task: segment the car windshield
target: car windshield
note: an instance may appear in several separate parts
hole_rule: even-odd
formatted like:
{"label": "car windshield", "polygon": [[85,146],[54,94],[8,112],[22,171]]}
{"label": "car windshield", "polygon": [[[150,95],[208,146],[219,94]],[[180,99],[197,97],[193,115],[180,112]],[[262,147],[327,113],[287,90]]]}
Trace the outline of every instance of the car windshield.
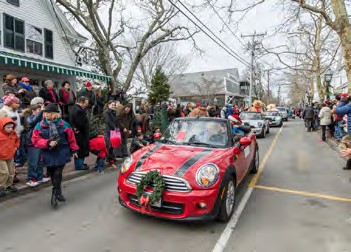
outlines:
{"label": "car windshield", "polygon": [[173,144],[185,145],[202,146],[214,148],[219,148],[228,146],[229,142],[228,131],[228,125],[226,121],[206,120],[197,119],[195,120],[174,120],[169,126],[160,139],[160,142],[164,143]]}
{"label": "car windshield", "polygon": [[241,119],[244,120],[262,120],[262,116],[261,113],[241,113],[240,116]]}
{"label": "car windshield", "polygon": [[279,113],[277,112],[266,112],[266,116],[279,116]]}
{"label": "car windshield", "polygon": [[277,107],[278,110],[282,112],[286,112],[286,108],[282,107]]}

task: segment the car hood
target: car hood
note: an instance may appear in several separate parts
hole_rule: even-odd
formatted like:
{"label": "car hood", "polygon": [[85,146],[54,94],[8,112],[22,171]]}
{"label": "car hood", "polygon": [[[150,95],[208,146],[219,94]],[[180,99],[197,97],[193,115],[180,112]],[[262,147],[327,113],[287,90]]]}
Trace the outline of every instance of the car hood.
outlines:
{"label": "car hood", "polygon": [[177,145],[157,144],[141,149],[133,155],[133,160],[134,168],[133,170],[141,172],[146,172],[152,170],[158,170],[162,175],[183,176],[190,170],[207,163],[213,163],[218,164],[223,159],[223,155],[227,152],[227,149],[222,149],[202,148],[200,147]]}
{"label": "car hood", "polygon": [[259,127],[258,124],[259,123],[263,124],[262,125],[264,124],[264,120],[245,120],[241,121],[244,123],[248,123],[249,124],[256,127]]}

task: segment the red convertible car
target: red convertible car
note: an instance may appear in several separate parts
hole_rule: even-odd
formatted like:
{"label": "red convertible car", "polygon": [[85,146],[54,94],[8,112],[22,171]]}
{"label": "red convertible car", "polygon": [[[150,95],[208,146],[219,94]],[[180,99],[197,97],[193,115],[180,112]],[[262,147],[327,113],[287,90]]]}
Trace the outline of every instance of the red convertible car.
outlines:
{"label": "red convertible car", "polygon": [[[131,210],[158,217],[167,219],[192,221],[199,220],[218,219],[222,221],[228,221],[234,212],[237,186],[242,182],[247,173],[256,173],[259,165],[259,157],[258,146],[255,135],[251,132],[238,139],[234,137],[229,120],[216,118],[180,118],[174,120],[157,143],[146,147],[136,152],[125,160],[120,172],[117,188],[121,205]],[[137,187],[146,174],[156,170],[162,176],[165,187],[158,202],[152,202],[149,207],[143,208],[137,194]],[[152,193],[156,186],[150,185],[145,189],[145,193]]]}

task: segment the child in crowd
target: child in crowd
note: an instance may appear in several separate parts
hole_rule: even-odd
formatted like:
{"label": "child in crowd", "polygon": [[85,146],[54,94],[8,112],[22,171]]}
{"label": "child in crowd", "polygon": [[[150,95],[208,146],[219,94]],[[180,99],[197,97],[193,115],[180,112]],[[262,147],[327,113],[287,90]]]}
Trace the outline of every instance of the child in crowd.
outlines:
{"label": "child in crowd", "polygon": [[109,153],[107,146],[105,142],[105,139],[103,134],[99,134],[96,138],[90,140],[89,144],[90,152],[96,155],[97,155],[97,157],[95,165],[95,173],[98,174],[104,174],[103,167],[104,166],[104,162]]}
{"label": "child in crowd", "polygon": [[133,140],[130,148],[130,152],[133,153],[138,150],[150,144],[148,143],[150,142],[148,142],[144,140],[144,136],[143,134],[138,132],[137,136],[135,136]]}
{"label": "child in crowd", "polygon": [[0,152],[0,197],[5,195],[9,192],[17,192],[17,188],[13,185],[13,181],[15,174],[15,167],[13,161],[16,151],[20,144],[19,138],[15,131],[16,123],[10,118],[0,118],[0,147],[1,145]]}

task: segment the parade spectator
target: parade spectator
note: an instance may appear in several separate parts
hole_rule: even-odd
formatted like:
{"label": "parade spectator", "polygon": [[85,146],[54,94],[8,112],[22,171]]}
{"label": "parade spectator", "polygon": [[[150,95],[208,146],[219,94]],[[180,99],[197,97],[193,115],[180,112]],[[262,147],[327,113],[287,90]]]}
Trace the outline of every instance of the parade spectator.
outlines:
{"label": "parade spectator", "polygon": [[133,128],[135,125],[134,120],[135,122],[135,117],[132,108],[132,104],[127,104],[122,111],[118,117],[119,118],[120,126],[122,130],[122,142],[121,146],[117,149],[116,154],[117,158],[121,158],[129,156],[128,151],[127,144],[127,140],[128,138],[133,136],[133,132],[135,132],[135,129]]}
{"label": "parade spectator", "polygon": [[318,118],[319,116],[320,120],[320,124],[322,128],[322,141],[326,142],[326,128],[328,127],[330,131],[331,135],[332,134],[331,123],[332,125],[331,118],[332,118],[332,114],[331,109],[326,105],[328,104],[323,103],[322,105],[322,109],[320,110]]}
{"label": "parade spectator", "polygon": [[104,131],[105,141],[109,152],[108,156],[110,165],[114,165],[115,160],[114,149],[111,145],[110,140],[110,132],[116,130],[120,130],[120,126],[116,111],[116,103],[113,99],[107,103],[107,106],[105,112],[104,110],[103,117],[104,121],[106,125],[105,132]]}
{"label": "parade spectator", "polygon": [[96,115],[101,115],[103,113],[104,103],[102,94],[101,89],[96,89],[98,90],[95,90],[96,103],[94,107],[93,114]]}
{"label": "parade spectator", "polygon": [[89,106],[89,101],[87,97],[83,96],[79,97],[77,102],[72,108],[70,118],[70,123],[74,131],[75,135],[76,141],[79,147],[79,150],[77,154],[77,158],[75,160],[75,170],[89,170],[88,166],[84,162],[85,158],[89,156],[89,121],[85,109]]}
{"label": "parade spectator", "polygon": [[17,79],[14,75],[10,74],[8,74],[5,79],[5,82],[2,87],[3,89],[4,94],[6,95],[6,92],[10,92],[14,94],[18,97],[21,97],[22,95],[25,91],[25,89],[19,87],[17,83]]}
{"label": "parade spectator", "polygon": [[138,150],[144,147],[149,145],[149,142],[148,142],[144,140],[144,134],[143,136],[142,132],[139,132],[133,139],[130,149],[130,153],[133,153]]}
{"label": "parade spectator", "polygon": [[17,149],[20,143],[18,135],[15,132],[16,123],[10,118],[0,118],[0,147],[1,145],[0,152],[0,197],[5,195],[9,192],[17,192],[17,188],[14,186],[13,182],[15,174],[15,168],[13,163],[13,159],[15,155]]}
{"label": "parade spectator", "polygon": [[44,103],[47,104],[53,103],[57,103],[59,102],[59,98],[55,90],[54,89],[54,85],[53,81],[49,80],[48,80],[44,82],[44,87],[40,90],[39,95],[41,97],[44,99]]}
{"label": "parade spectator", "polygon": [[47,168],[53,186],[51,200],[51,206],[55,209],[58,205],[58,201],[63,202],[65,198],[62,193],[61,185],[62,179],[62,174],[65,164],[70,162],[72,154],[76,159],[77,157],[78,146],[77,146],[73,130],[68,123],[59,118],[59,110],[57,104],[48,104],[43,111],[44,113],[44,119],[37,124],[33,132],[32,139],[34,146],[42,150],[43,163]]}
{"label": "parade spectator", "polygon": [[28,111],[31,114],[25,118],[26,138],[26,145],[28,153],[28,158],[27,185],[33,187],[39,185],[40,182],[46,182],[51,180],[44,175],[43,168],[43,163],[41,159],[41,150],[35,147],[31,139],[32,137],[33,131],[35,127],[43,118],[43,114],[44,104],[39,105],[31,105]]}
{"label": "parade spectator", "polygon": [[343,134],[341,126],[343,123],[343,116],[337,115],[335,112],[337,105],[339,102],[341,98],[341,96],[340,95],[336,95],[336,98],[334,102],[333,111],[332,109],[334,125],[335,135],[336,140],[340,141],[343,136]]}
{"label": "parade spectator", "polygon": [[315,126],[314,122],[315,116],[315,112],[312,106],[313,105],[307,105],[305,109],[303,110],[302,114],[302,118],[304,119],[306,127],[309,129],[307,130],[315,130]]}
{"label": "parade spectator", "polygon": [[104,174],[103,167],[105,158],[109,155],[104,137],[104,135],[99,135],[95,138],[90,140],[89,142],[89,146],[90,150],[93,154],[97,155],[97,157],[95,165],[95,173],[98,174]]}
{"label": "parade spectator", "polygon": [[334,113],[341,116],[347,115],[347,133],[351,135],[351,105],[349,102],[349,98],[347,94],[341,94],[340,101],[336,107]]}
{"label": "parade spectator", "polygon": [[76,102],[76,96],[74,92],[71,88],[70,84],[67,80],[62,83],[62,87],[59,91],[59,102],[61,106],[61,108],[63,119],[69,122],[70,116],[70,115],[72,108]]}
{"label": "parade spectator", "polygon": [[44,104],[44,99],[41,97],[36,97],[32,99],[30,103],[30,105],[40,105]]}
{"label": "parade spectator", "polygon": [[19,85],[24,91],[22,92],[21,99],[21,106],[22,108],[26,108],[29,106],[32,99],[37,96],[37,95],[30,84],[30,82],[29,78],[25,77],[22,77],[21,82],[20,80]]}
{"label": "parade spectator", "polygon": [[15,121],[16,125],[16,132],[19,137],[22,131],[23,131],[23,127],[21,123],[20,116],[18,112],[19,107],[20,105],[20,101],[17,97],[11,96],[5,96],[4,99],[4,105],[2,109],[6,115],[8,117]]}
{"label": "parade spectator", "polygon": [[83,96],[87,98],[89,102],[87,109],[87,113],[90,114],[91,110],[96,104],[96,98],[95,93],[94,93],[92,84],[89,82],[87,82],[78,93],[77,96],[78,98]]}

